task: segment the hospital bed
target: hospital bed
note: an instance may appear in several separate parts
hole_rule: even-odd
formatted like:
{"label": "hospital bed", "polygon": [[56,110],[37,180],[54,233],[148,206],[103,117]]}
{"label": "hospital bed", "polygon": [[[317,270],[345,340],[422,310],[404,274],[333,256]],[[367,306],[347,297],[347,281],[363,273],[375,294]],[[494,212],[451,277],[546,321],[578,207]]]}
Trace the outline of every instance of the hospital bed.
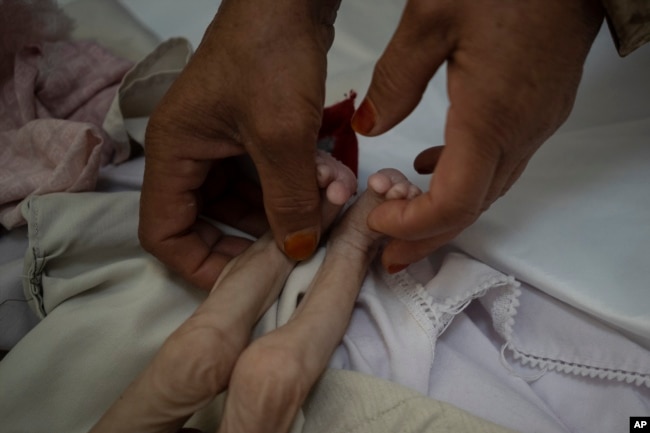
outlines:
{"label": "hospital bed", "polygon": [[[573,113],[563,127],[537,152],[519,181],[473,225],[447,247],[396,276],[387,275],[377,266],[373,267],[374,284],[366,283],[347,337],[332,359],[331,367],[356,370],[400,383],[436,399],[445,401],[478,416],[515,430],[547,432],[627,431],[630,416],[650,416],[650,92],[650,46],[643,47],[624,59],[618,57],[605,26],[600,32],[589,55]],[[195,48],[217,7],[218,0],[178,2],[171,0],[79,0],[60,2],[77,23],[75,38],[94,37],[136,62],[163,41],[182,35]],[[343,2],[336,25],[336,39],[328,57],[327,105],[335,103],[352,89],[363,95],[369,83],[373,65],[395,28],[403,2],[392,0]],[[442,143],[447,100],[444,68],[437,73],[415,113],[391,131],[374,139],[359,137],[359,183],[362,187],[371,173],[385,166],[397,167],[425,190],[429,179],[415,173],[410,164],[417,153],[428,146]],[[23,226],[0,234],[0,349],[7,351],[24,344],[44,326],[22,288],[29,271],[29,229]],[[125,209],[136,204],[144,162],[141,155],[119,165],[103,167],[96,190],[117,195]],[[430,332],[417,336],[418,313],[406,308],[408,319],[389,320],[377,327],[365,322],[382,307],[372,303],[392,296],[396,311],[408,304],[404,297],[415,290],[439,313]],[[126,129],[134,139],[142,141],[146,117],[125,118]],[[55,213],[61,209],[56,197],[33,203]],[[362,335],[377,345],[354,357]],[[497,278],[492,286],[474,290],[483,274]],[[192,292],[181,300],[190,312],[200,296]],[[435,296],[446,291],[464,295],[455,302]],[[59,369],[64,360],[50,347],[41,356],[52,356]],[[0,362],[0,383],[13,371]],[[400,346],[388,336],[413,343]],[[133,367],[146,364],[145,358],[136,358]],[[173,319],[160,334],[173,330]],[[5,398],[16,390],[0,389]],[[75,347],[75,340],[65,342],[65,348]],[[129,313],[115,306],[115,315]],[[76,296],[56,301],[69,304]],[[94,358],[88,363],[95,366],[103,360]],[[125,362],[116,352],[111,360]],[[174,278],[159,270],[161,278]]]}

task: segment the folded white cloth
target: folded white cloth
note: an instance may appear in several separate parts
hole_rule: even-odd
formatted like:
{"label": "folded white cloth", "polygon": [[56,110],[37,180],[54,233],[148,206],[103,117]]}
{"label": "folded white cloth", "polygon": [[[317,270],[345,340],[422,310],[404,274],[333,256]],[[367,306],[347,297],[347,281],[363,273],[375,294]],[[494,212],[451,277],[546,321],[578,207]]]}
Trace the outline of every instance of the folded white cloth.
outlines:
{"label": "folded white cloth", "polygon": [[650,198],[647,187],[650,183],[650,118],[636,121],[559,134],[542,147],[530,163],[525,173],[506,196],[497,202],[471,227],[458,237],[455,244],[481,261],[510,274],[550,295],[611,325],[646,348],[650,348],[650,291],[648,287],[650,248]]}

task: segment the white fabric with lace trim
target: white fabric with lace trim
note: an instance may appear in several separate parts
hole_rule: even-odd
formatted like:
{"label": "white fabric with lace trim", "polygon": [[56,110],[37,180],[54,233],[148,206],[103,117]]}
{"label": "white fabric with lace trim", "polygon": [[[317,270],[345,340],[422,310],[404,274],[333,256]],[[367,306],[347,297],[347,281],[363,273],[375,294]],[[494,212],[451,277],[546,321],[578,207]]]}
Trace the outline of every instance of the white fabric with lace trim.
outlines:
{"label": "white fabric with lace trim", "polygon": [[553,371],[587,377],[611,380],[642,386],[650,387],[650,352],[632,341],[621,337],[619,332],[588,315],[576,310],[537,290],[516,291],[508,290],[496,290],[487,294],[480,301],[491,313],[495,328],[505,342],[502,349],[504,363],[510,367],[509,358],[540,372],[530,377],[522,373],[522,379],[534,380],[548,371]]}
{"label": "white fabric with lace trim", "polygon": [[650,410],[650,390],[647,386],[650,352],[601,322],[545,294],[463,254],[440,252],[395,275],[389,275],[376,263],[363,285],[347,334],[329,366],[364,372],[400,383],[434,398],[449,402],[482,417],[515,430],[528,431],[533,424],[538,432],[614,431],[624,417]]}

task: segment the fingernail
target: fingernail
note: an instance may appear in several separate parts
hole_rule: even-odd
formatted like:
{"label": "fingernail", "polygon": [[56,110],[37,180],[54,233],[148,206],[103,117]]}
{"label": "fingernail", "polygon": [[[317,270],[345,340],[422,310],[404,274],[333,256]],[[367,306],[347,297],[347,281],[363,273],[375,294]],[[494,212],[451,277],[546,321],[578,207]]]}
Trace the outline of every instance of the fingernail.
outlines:
{"label": "fingernail", "polygon": [[364,99],[364,100],[358,108],[353,116],[351,120],[351,125],[354,130],[359,133],[365,135],[370,134],[373,129],[374,129],[376,116],[376,111],[368,99]]}
{"label": "fingernail", "polygon": [[407,264],[403,265],[397,264],[393,265],[388,265],[386,269],[389,274],[394,274],[399,272],[405,269],[410,265]]}
{"label": "fingernail", "polygon": [[285,254],[290,258],[297,261],[304,260],[310,257],[316,248],[318,240],[318,236],[314,230],[308,230],[304,231],[298,232],[289,235],[285,238],[284,247]]}

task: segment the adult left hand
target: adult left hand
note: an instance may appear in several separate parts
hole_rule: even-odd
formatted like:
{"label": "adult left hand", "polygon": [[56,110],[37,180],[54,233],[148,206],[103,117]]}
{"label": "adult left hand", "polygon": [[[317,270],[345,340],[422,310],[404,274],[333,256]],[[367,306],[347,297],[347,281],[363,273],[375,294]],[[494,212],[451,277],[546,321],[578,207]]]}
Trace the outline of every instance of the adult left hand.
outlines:
{"label": "adult left hand", "polygon": [[431,178],[429,191],[412,201],[396,201],[385,203],[371,213],[368,220],[370,228],[395,237],[384,250],[382,262],[389,271],[396,271],[422,258],[457,235],[468,226],[516,181],[537,149],[564,122],[571,110],[587,54],[602,22],[603,10],[599,0],[538,0],[506,2],[499,0],[409,0],[397,30],[376,66],[367,95],[353,118],[353,127],[361,134],[375,136],[390,129],[406,117],[418,104],[429,80],[443,62],[447,61],[449,98],[451,103],[446,121],[445,146],[427,149],[415,158],[415,169],[421,173],[434,173]]}

